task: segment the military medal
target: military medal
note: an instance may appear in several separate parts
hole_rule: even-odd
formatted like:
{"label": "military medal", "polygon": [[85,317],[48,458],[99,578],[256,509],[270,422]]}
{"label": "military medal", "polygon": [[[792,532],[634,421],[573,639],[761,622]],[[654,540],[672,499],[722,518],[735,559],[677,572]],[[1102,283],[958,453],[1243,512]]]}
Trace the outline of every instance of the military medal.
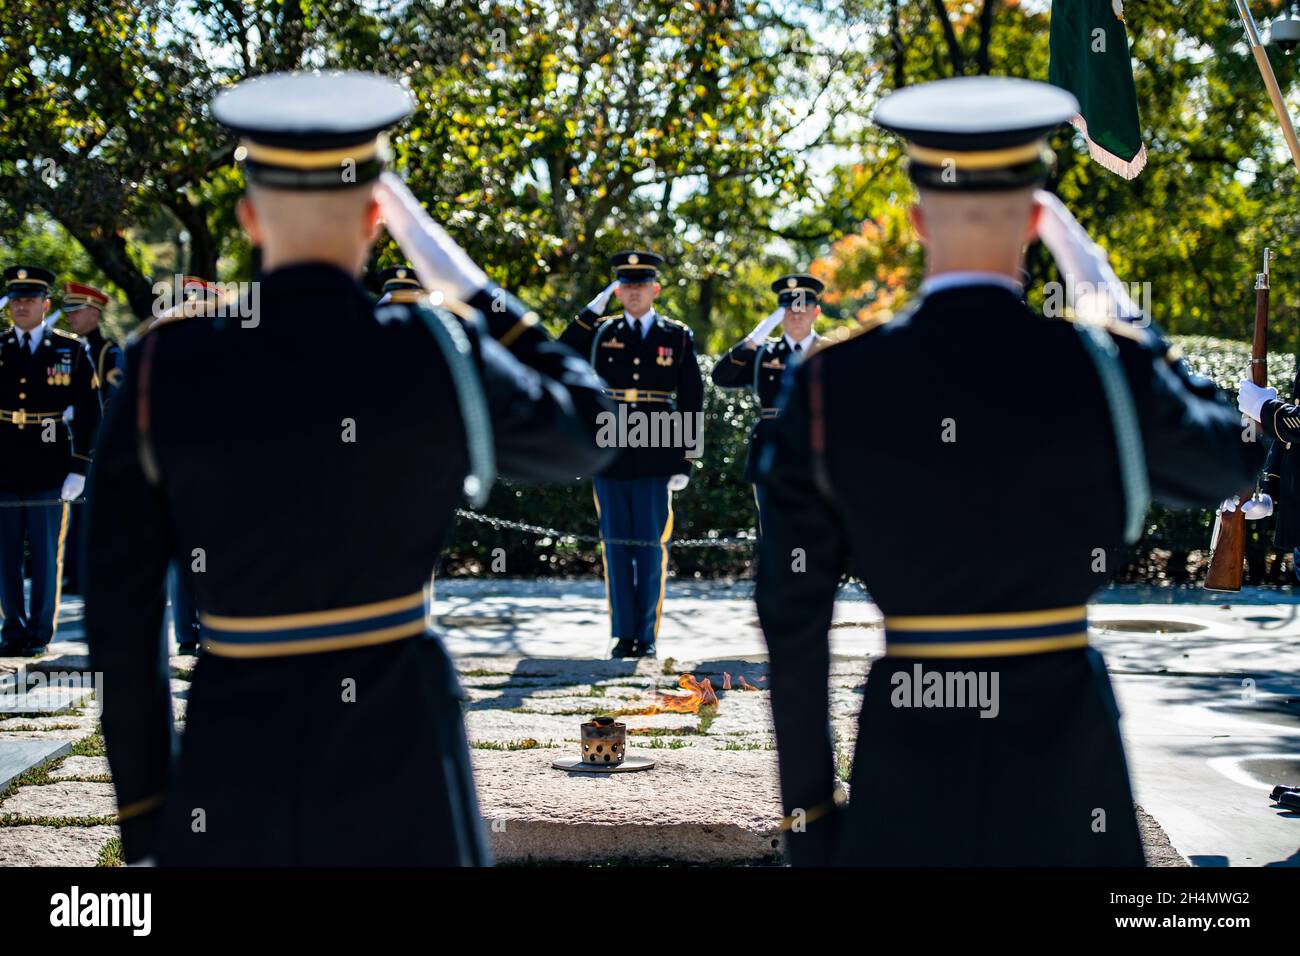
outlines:
{"label": "military medal", "polygon": [[667,367],[673,365],[673,349],[670,347],[660,346],[657,350],[658,354],[656,360],[656,364]]}

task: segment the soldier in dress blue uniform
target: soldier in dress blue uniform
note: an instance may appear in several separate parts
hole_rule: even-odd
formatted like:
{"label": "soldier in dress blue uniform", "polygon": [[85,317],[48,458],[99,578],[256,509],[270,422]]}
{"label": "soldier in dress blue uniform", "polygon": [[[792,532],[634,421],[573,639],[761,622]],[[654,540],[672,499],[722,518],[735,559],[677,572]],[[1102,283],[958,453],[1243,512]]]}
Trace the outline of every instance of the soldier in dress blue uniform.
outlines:
{"label": "soldier in dress blue uniform", "polygon": [[420,301],[428,293],[422,287],[413,267],[409,265],[388,267],[380,271],[379,278],[381,285],[380,305],[388,302],[411,303]]}
{"label": "soldier in dress blue uniform", "polygon": [[[1262,459],[1261,443],[1243,442],[1237,414],[1212,387],[1190,381],[1162,339],[1123,319],[1135,314],[1118,288],[1106,259],[1055,197],[1038,190],[1053,158],[1044,137],[1078,111],[1073,96],[1047,84],[980,76],[907,87],[884,98],[874,120],[907,140],[910,176],[919,193],[912,219],[927,251],[926,277],[913,307],[861,335],[838,330],[793,372],[771,440],[771,466],[759,476],[770,496],[758,562],[757,608],[770,651],[772,700],[789,850],[795,864],[1142,865],[1143,857],[1112,691],[1101,656],[1089,648],[1085,605],[1141,530],[1149,496],[1171,506],[1207,506],[1249,481]],[[838,798],[828,711],[829,630],[838,582],[846,571],[862,579],[883,613],[887,651],[868,674],[846,809]],[[1065,277],[1094,284],[1075,310],[1089,322],[1048,320],[1025,307],[1019,281],[1025,243],[1041,236]]]}
{"label": "soldier in dress blue uniform", "polygon": [[[77,421],[74,410],[70,424],[74,431],[80,428],[96,429],[107,404],[120,388],[123,372],[121,347],[112,339],[104,335],[101,326],[102,316],[111,299],[102,290],[87,284],[70,282],[65,285],[61,310],[72,331],[81,338],[81,348],[74,361],[74,366],[87,365],[97,387],[98,408],[95,422]],[[84,535],[83,509],[78,503],[69,510],[69,528],[65,550],[67,571],[64,588],[71,593],[80,593],[81,547]],[[85,374],[78,368],[73,375]]]}
{"label": "soldier in dress blue uniform", "polygon": [[[497,473],[523,480],[568,480],[606,463],[590,423],[607,403],[591,367],[547,335],[535,315],[499,289],[425,213],[399,180],[383,175],[384,131],[410,113],[410,96],[393,80],[360,73],[268,74],[218,95],[213,116],[239,134],[248,190],[238,207],[239,220],[262,253],[256,313],[161,320],[128,347],[124,392],[109,408],[90,489],[87,612],[93,668],[105,675],[104,736],[118,798],[123,852],[128,863],[152,857],[162,864],[473,865],[487,860],[465,739],[458,682],[442,641],[427,629],[423,592],[463,494],[480,505]],[[160,638],[166,566],[203,548],[206,570],[193,575],[204,630],[179,757],[172,723],[166,651]],[[456,315],[418,303],[377,306],[358,280],[382,221]]]}
{"label": "soldier in dress blue uniform", "polygon": [[[613,463],[593,481],[600,528],[614,658],[654,656],[666,583],[673,518],[672,495],[686,487],[693,461],[702,451],[703,384],[690,328],[656,312],[653,304],[661,289],[657,276],[663,258],[648,251],[625,251],[611,257],[616,280],[587,305],[560,336],[559,340],[587,358],[609,387],[606,393],[620,404],[617,425],[628,424],[627,437]],[[666,439],[655,423],[666,420],[664,412],[671,412],[681,427]],[[624,305],[624,314],[601,318],[612,294]],[[639,438],[633,430],[639,421],[651,423]],[[655,541],[653,545],[628,545],[618,541]],[[651,433],[656,436],[655,445],[639,443]]]}
{"label": "soldier in dress blue uniform", "polygon": [[[1239,384],[1239,408],[1243,413],[1260,422],[1263,432],[1272,438],[1256,496],[1241,505],[1245,517],[1250,520],[1258,520],[1276,514],[1274,545],[1279,549],[1292,551],[1293,572],[1300,581],[1300,461],[1297,457],[1296,444],[1300,439],[1300,404],[1280,401],[1275,389],[1258,387],[1246,373]],[[1300,372],[1292,387],[1292,396],[1300,396]],[[1235,502],[1224,502],[1225,509],[1234,506]]]}
{"label": "soldier in dress blue uniform", "polygon": [[[746,481],[754,483],[758,464],[778,410],[776,404],[787,366],[810,353],[820,337],[812,328],[820,312],[820,297],[825,285],[815,277],[807,274],[784,275],[772,283],[772,291],[778,295],[778,308],[758,325],[749,335],[720,358],[712,370],[713,383],[724,388],[750,388],[759,404],[759,415],[752,428],[744,475]],[[753,484],[761,531],[764,502],[761,486]],[[767,336],[780,323],[784,332],[778,340],[769,340]]]}
{"label": "soldier in dress blue uniform", "polygon": [[[88,363],[77,362],[81,347],[76,337],[54,328],[46,320],[54,274],[42,267],[17,265],[4,271],[12,328],[0,338],[0,496],[0,633],[7,654],[32,655],[42,653],[56,631],[70,501],[81,497],[98,413],[97,386]],[[30,552],[33,572],[29,610],[24,601],[23,566],[25,548]],[[89,427],[69,428],[69,419],[75,417]]]}

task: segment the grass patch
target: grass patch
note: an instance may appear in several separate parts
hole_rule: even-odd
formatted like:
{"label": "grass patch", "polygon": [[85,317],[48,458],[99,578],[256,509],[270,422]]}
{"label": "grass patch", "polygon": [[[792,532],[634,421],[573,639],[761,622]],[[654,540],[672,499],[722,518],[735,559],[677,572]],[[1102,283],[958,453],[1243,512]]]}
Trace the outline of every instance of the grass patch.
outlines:
{"label": "grass patch", "polygon": [[120,838],[112,837],[101,850],[96,863],[96,867],[120,867],[125,866]]}
{"label": "grass patch", "polygon": [[194,668],[172,667],[172,677],[184,681],[192,681],[194,672]]}
{"label": "grass patch", "polygon": [[477,668],[458,672],[460,676],[465,677],[512,676],[511,672],[503,672],[482,668]]}
{"label": "grass patch", "polygon": [[60,828],[102,826],[109,826],[116,825],[118,821],[116,814],[94,817],[38,817],[22,816],[14,814],[0,814],[0,828],[34,825]]}
{"label": "grass patch", "polygon": [[728,751],[764,751],[769,750],[774,751],[777,749],[775,744],[769,743],[747,742],[727,741],[722,749]]}
{"label": "grass patch", "polygon": [[95,731],[90,735],[74,743],[69,755],[74,756],[103,757],[107,755],[101,727],[96,727]]}
{"label": "grass patch", "polygon": [[662,668],[662,674],[666,676],[676,676],[676,663],[675,658],[669,657],[664,660]]}
{"label": "grass patch", "polygon": [[42,733],[50,731],[65,730],[71,730],[78,731],[83,728],[73,724],[56,724],[45,727],[31,724],[22,724],[17,726],[4,728],[4,732],[35,732]]}
{"label": "grass patch", "polygon": [[560,745],[552,741],[544,743],[532,738],[504,742],[490,741],[470,741],[470,749],[500,751],[516,751],[558,747]]}
{"label": "grass patch", "polygon": [[643,745],[644,749],[665,749],[674,750],[686,748],[690,746],[687,741],[679,739],[665,740],[659,737],[653,737],[647,744]]}
{"label": "grass patch", "polygon": [[708,729],[718,714],[718,709],[717,705],[705,705],[700,708],[699,715],[699,733],[704,734],[708,733]]}
{"label": "grass patch", "polygon": [[594,685],[590,687],[588,696],[595,698],[602,698],[606,697],[606,688],[598,685]]}

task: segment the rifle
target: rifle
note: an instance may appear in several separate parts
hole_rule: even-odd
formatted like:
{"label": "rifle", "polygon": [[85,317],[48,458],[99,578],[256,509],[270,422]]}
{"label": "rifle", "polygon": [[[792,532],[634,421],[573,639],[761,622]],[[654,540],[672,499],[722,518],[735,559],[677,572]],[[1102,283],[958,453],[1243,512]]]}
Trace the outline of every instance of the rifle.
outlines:
{"label": "rifle", "polygon": [[[1253,487],[1240,494],[1241,504],[1232,512],[1218,511],[1211,543],[1212,556],[1204,587],[1209,590],[1238,592],[1242,588],[1246,524],[1241,505],[1256,491]],[[1264,254],[1263,271],[1257,274],[1255,283],[1256,301],[1250,367],[1251,380],[1258,386],[1267,386],[1267,339],[1269,296],[1269,263],[1272,252],[1266,248]],[[1243,423],[1250,422],[1243,416]]]}

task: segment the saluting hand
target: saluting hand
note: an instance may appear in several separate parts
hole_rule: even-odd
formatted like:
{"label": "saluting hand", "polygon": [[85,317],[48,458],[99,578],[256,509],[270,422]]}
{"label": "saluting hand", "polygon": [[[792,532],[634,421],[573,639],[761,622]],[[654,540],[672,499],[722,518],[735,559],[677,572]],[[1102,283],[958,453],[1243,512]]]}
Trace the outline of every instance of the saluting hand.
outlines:
{"label": "saluting hand", "polygon": [[618,285],[618,280],[614,280],[603,290],[592,299],[588,304],[586,308],[596,315],[603,315],[608,305],[609,301]]}
{"label": "saluting hand", "polygon": [[676,474],[670,477],[668,484],[668,489],[672,492],[680,491],[685,489],[689,482],[689,476],[685,474]]}
{"label": "saluting hand", "polygon": [[1277,389],[1270,387],[1266,388],[1255,385],[1249,377],[1244,377],[1239,383],[1238,407],[1242,413],[1255,420],[1260,420],[1262,408],[1265,402],[1277,398]]}
{"label": "saluting hand", "polygon": [[459,245],[432,219],[402,180],[391,172],[384,172],[375,188],[375,195],[388,230],[411,262],[422,284],[426,289],[440,291],[464,302],[489,284],[488,277]]}

